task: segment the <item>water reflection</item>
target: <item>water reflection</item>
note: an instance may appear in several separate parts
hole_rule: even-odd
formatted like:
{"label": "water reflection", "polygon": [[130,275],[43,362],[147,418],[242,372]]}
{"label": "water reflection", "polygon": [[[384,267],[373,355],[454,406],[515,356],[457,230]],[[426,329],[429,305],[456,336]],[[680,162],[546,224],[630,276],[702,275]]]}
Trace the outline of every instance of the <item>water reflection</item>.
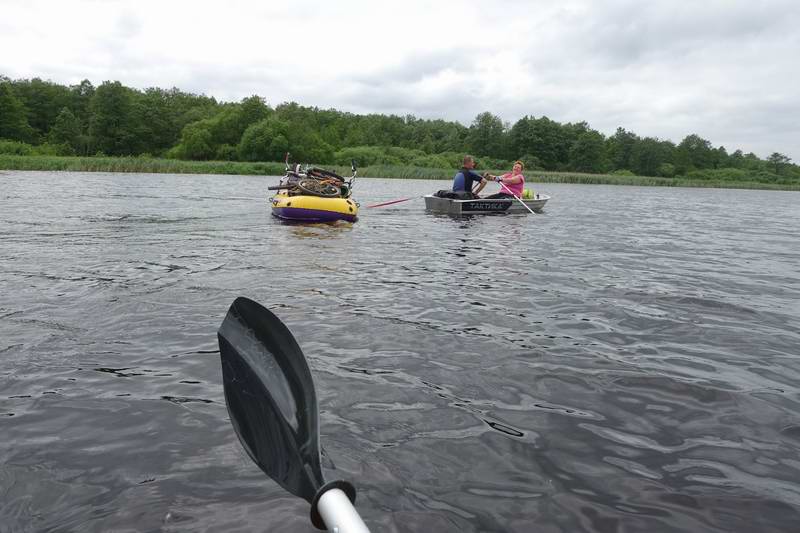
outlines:
{"label": "water reflection", "polygon": [[284,220],[278,220],[278,224],[290,227],[292,237],[303,239],[336,239],[353,230],[353,223],[343,221],[339,221],[323,223],[311,223],[313,224]]}

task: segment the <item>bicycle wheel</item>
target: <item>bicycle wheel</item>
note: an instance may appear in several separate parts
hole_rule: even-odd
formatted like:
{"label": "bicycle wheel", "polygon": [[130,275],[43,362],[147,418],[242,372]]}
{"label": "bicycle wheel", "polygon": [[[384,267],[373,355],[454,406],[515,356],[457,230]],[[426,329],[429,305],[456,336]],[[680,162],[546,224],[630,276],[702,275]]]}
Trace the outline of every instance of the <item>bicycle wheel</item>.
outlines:
{"label": "bicycle wheel", "polygon": [[323,183],[313,179],[303,179],[298,182],[298,187],[304,192],[311,195],[325,197],[338,197],[340,194],[339,188],[331,184]]}

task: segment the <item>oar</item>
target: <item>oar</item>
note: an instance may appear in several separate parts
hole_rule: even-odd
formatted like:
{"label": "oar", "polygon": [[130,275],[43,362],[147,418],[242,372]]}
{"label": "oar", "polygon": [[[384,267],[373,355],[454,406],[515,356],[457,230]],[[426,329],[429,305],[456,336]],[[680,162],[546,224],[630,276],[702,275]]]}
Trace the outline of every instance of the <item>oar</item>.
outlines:
{"label": "oar", "polygon": [[286,326],[270,311],[250,299],[239,297],[232,304],[218,332],[225,397],[232,424],[244,448],[253,461],[269,476],[289,492],[311,503],[311,519],[316,528],[334,531],[368,533],[368,529],[354,508],[355,488],[348,482],[341,480],[325,483],[320,465],[318,407],[312,376],[300,347]]}
{"label": "oar", "polygon": [[374,204],[366,206],[368,208],[373,208],[385,206],[403,202],[415,199],[421,198],[424,196],[416,196],[414,197],[404,198],[376,204]]}
{"label": "oar", "polygon": [[501,180],[500,182],[498,182],[503,189],[504,189],[516,199],[532,214],[534,214],[534,211],[518,197],[508,188],[505,185]]}

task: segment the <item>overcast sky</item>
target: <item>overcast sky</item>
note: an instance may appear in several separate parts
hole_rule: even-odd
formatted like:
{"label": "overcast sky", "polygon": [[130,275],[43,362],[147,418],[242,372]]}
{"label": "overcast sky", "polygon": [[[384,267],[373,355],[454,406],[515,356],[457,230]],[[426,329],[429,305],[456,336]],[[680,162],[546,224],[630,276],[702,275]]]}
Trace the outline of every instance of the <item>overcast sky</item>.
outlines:
{"label": "overcast sky", "polygon": [[0,0],[0,73],[13,79],[38,77],[62,84],[75,84],[88,78],[95,86],[112,79],[134,88],[171,87],[232,102],[257,93],[273,106],[286,101],[356,113],[410,114],[420,118],[441,118],[469,125],[479,112],[489,111],[511,124],[523,116],[546,116],[561,123],[585,121],[608,136],[621,126],[637,134],[678,141],[693,132],[732,152],[738,148],[765,158],[777,150],[800,164],[800,2],[796,0],[583,0],[381,1],[165,0]]}

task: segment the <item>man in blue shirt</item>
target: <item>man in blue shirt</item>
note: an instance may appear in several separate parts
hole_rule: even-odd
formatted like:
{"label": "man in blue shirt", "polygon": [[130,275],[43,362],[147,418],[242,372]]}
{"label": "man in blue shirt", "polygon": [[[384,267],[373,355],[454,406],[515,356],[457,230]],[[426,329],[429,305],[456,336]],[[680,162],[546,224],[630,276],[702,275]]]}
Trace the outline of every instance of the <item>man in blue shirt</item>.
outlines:
{"label": "man in blue shirt", "polygon": [[[452,191],[471,192],[476,195],[485,187],[487,180],[474,171],[475,162],[473,156],[466,155],[463,160],[462,168],[454,177]],[[475,181],[479,182],[477,189],[473,191],[473,184]]]}

